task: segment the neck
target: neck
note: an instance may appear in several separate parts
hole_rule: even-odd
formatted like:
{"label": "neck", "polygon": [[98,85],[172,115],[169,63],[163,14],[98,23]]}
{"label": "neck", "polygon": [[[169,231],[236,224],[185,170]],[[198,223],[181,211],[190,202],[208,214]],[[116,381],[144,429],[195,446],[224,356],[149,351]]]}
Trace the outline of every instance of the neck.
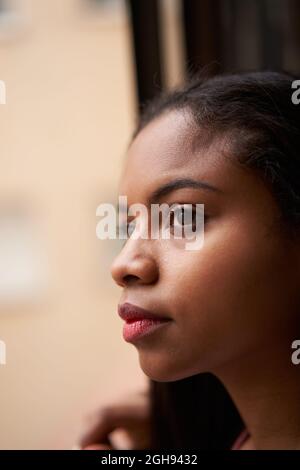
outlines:
{"label": "neck", "polygon": [[250,434],[252,444],[255,449],[295,449],[300,448],[300,366],[294,365],[291,360],[292,349],[291,345],[296,336],[289,335],[285,339],[281,338],[277,341],[272,337],[272,342],[246,354],[238,360],[224,365],[213,372],[221,380],[232,398]]}

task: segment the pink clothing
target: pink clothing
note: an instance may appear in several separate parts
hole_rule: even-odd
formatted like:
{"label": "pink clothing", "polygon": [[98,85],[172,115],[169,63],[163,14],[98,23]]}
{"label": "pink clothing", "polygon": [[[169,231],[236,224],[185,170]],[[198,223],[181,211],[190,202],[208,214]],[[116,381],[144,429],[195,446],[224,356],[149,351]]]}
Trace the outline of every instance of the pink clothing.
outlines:
{"label": "pink clothing", "polygon": [[239,450],[242,445],[246,440],[249,436],[247,429],[244,429],[237,438],[231,448],[231,450]]}

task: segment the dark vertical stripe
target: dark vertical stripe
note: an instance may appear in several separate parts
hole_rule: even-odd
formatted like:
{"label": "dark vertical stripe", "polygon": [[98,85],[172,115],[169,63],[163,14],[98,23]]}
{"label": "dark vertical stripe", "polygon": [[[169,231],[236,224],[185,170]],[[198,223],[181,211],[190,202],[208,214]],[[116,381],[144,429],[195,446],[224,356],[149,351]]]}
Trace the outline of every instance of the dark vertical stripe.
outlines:
{"label": "dark vertical stripe", "polygon": [[188,69],[194,71],[203,67],[203,66],[212,64],[212,70],[220,72],[222,67],[221,60],[221,30],[220,7],[220,0],[182,0],[183,19],[184,25],[185,40],[187,64]]}
{"label": "dark vertical stripe", "polygon": [[160,20],[159,15],[158,0],[127,0],[131,18],[133,47],[135,60],[136,78],[137,82],[138,98],[140,105],[153,98],[161,89],[163,85],[161,61],[161,51],[159,34]]}
{"label": "dark vertical stripe", "polygon": [[289,44],[291,49],[290,52],[291,58],[292,58],[290,66],[291,70],[295,73],[300,73],[300,0],[289,0],[288,5],[289,22],[287,34],[289,34],[291,40]]}
{"label": "dark vertical stripe", "polygon": [[223,67],[224,71],[232,72],[236,69],[237,59],[237,39],[236,35],[237,31],[237,13],[236,0],[223,0],[221,4],[221,43],[222,51],[221,49]]}
{"label": "dark vertical stripe", "polygon": [[278,69],[282,67],[283,59],[283,52],[282,48],[283,44],[281,14],[282,0],[261,0],[260,7],[260,14],[261,22],[260,22],[262,41],[262,49],[263,69],[269,69],[273,68]]}

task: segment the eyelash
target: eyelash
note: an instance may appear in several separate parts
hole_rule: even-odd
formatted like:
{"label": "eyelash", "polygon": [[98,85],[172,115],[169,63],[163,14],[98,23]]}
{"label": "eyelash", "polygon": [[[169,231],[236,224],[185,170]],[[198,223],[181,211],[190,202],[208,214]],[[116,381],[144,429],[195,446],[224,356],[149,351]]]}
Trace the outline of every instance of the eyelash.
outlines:
{"label": "eyelash", "polygon": [[[209,220],[209,216],[207,215],[205,211],[204,212],[204,225],[207,224],[208,220]],[[177,203],[175,209],[182,207],[180,206],[188,205],[185,203]],[[194,209],[196,209],[196,204],[191,204],[192,206],[193,214],[195,213]],[[122,244],[122,248],[126,243],[127,241],[130,236],[126,239],[125,238]],[[126,224],[126,232],[128,235],[128,230],[130,223]],[[174,214],[174,211],[170,212],[173,214]],[[118,225],[118,231],[120,227]],[[174,220],[174,215],[173,218]]]}
{"label": "eyelash", "polygon": [[[176,209],[178,209],[182,208],[188,204],[181,203],[183,204],[180,204],[176,205],[175,210],[170,213],[173,214],[173,221],[175,217],[175,213]],[[195,204],[191,204],[192,206],[192,216],[193,218],[196,214],[196,206]],[[204,222],[207,221],[207,216],[205,212],[204,213]]]}

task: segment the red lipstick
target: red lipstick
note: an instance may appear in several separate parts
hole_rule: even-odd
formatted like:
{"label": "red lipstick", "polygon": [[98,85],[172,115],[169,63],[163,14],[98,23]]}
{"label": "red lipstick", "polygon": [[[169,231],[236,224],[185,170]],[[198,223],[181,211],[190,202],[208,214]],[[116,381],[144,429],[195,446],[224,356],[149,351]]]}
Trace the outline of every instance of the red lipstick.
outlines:
{"label": "red lipstick", "polygon": [[130,342],[152,333],[163,326],[170,321],[170,318],[165,317],[157,315],[142,308],[126,302],[118,306],[118,313],[121,318],[126,321],[123,330],[123,337],[125,341]]}

